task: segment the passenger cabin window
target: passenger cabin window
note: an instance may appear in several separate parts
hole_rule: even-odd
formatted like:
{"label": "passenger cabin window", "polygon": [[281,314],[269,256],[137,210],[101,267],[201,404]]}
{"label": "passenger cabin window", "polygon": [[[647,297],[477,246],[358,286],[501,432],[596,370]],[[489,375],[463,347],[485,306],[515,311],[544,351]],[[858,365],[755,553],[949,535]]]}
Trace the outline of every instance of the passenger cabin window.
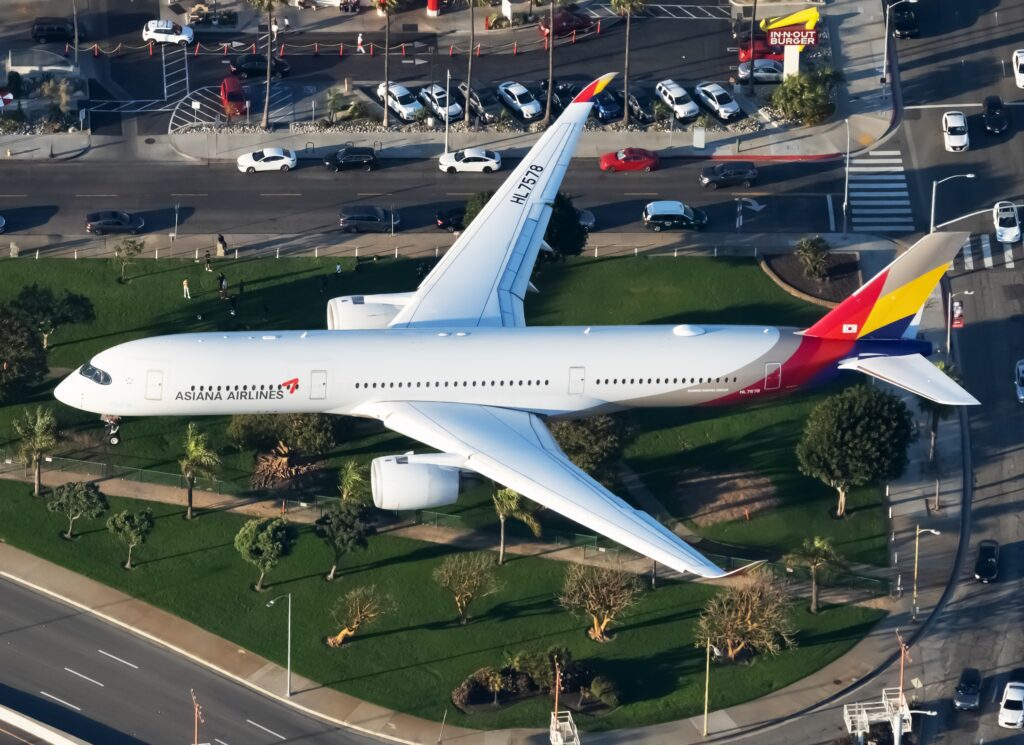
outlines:
{"label": "passenger cabin window", "polygon": [[100,385],[110,385],[112,381],[111,377],[108,373],[97,368],[89,364],[85,364],[80,368],[79,373],[85,377]]}

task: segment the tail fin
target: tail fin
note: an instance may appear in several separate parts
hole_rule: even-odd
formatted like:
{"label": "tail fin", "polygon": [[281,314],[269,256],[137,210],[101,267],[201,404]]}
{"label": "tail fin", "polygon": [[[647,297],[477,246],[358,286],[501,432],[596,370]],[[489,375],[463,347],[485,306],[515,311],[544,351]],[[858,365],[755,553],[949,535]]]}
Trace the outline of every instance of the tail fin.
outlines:
{"label": "tail fin", "polygon": [[900,339],[905,335],[926,300],[968,237],[967,233],[941,233],[928,234],[806,331],[804,335],[828,339],[839,339],[852,341],[860,339]]}

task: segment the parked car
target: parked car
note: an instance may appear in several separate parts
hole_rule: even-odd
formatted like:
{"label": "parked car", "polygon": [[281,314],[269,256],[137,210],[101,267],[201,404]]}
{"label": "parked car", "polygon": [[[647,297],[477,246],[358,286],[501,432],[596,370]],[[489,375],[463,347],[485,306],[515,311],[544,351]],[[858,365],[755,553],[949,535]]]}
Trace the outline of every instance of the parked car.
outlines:
{"label": "parked car", "polygon": [[1017,361],[1015,369],[1015,376],[1014,380],[1015,386],[1015,391],[1018,402],[1024,404],[1024,359],[1022,359]]}
{"label": "parked car", "polygon": [[[560,82],[555,79],[551,97],[552,116],[560,114],[572,101],[582,88],[580,84],[565,82]],[[542,80],[540,84],[540,91],[539,100],[541,107],[546,106],[547,100],[547,80]]]}
{"label": "parked car", "polygon": [[381,82],[377,89],[377,98],[391,109],[401,119],[407,122],[414,121],[423,109],[422,105],[406,87],[396,83],[391,83],[387,90],[387,95],[385,100],[386,83]]}
{"label": "parked car", "polygon": [[980,670],[973,668],[964,668],[954,691],[953,702],[955,710],[969,711],[978,710],[980,706],[982,679]]}
{"label": "parked car", "polygon": [[706,226],[708,219],[706,213],[701,210],[688,206],[681,202],[665,200],[652,202],[646,205],[643,211],[642,218],[644,227],[657,232],[669,229],[701,229]]}
{"label": "parked car", "polygon": [[461,231],[464,227],[464,219],[465,211],[464,207],[454,207],[449,209],[439,210],[436,214],[436,223],[438,228],[450,232]]}
{"label": "parked car", "polygon": [[144,220],[141,216],[123,211],[108,210],[89,213],[86,217],[86,231],[91,234],[102,235],[109,233],[123,233],[138,234],[144,226]]}
{"label": "parked car", "polygon": [[699,183],[706,188],[716,189],[723,186],[741,185],[748,189],[758,177],[758,170],[752,162],[732,161],[725,161],[702,169],[699,178]]}
{"label": "parked car", "polygon": [[601,122],[607,122],[619,120],[623,117],[624,112],[618,101],[612,91],[606,89],[592,97],[593,105],[591,113]]}
{"label": "parked car", "polygon": [[297,166],[297,157],[294,151],[281,148],[266,148],[254,152],[241,155],[237,159],[237,167],[240,172],[250,173],[266,171],[274,171],[287,172]]}
{"label": "parked car", "polygon": [[950,111],[944,113],[942,117],[942,128],[945,149],[949,152],[961,152],[969,149],[969,134],[967,121],[965,115],[959,111]]}
{"label": "parked car", "polygon": [[[590,17],[577,10],[575,4],[569,6],[555,7],[553,11],[554,30],[555,36],[562,36],[570,34],[575,31],[586,31],[594,24],[594,20]],[[549,24],[550,20],[549,12],[542,10],[539,15],[538,27],[542,36],[547,37],[550,32]]]}
{"label": "parked car", "polygon": [[[37,43],[43,44],[53,42],[75,43],[74,23],[71,19],[58,17],[38,17],[33,22],[31,32],[32,39]],[[81,42],[84,38],[83,28],[79,23],[78,35]]]}
{"label": "parked car", "polygon": [[234,116],[244,116],[248,113],[247,104],[242,87],[237,78],[229,77],[223,78],[220,88],[220,98],[225,115],[229,119]]}
{"label": "parked car", "polygon": [[[656,118],[654,110],[654,99],[649,93],[641,91],[629,94],[628,105],[632,121],[644,125],[653,123]],[[613,92],[619,105],[624,108],[627,104],[625,100],[625,95],[622,90],[616,89]]]}
{"label": "parked car", "polygon": [[445,88],[437,84],[430,84],[419,91],[418,97],[421,103],[443,120],[457,120],[462,118],[463,109],[457,102],[449,101]]}
{"label": "parked car", "polygon": [[676,117],[683,120],[697,117],[699,113],[699,108],[683,87],[671,79],[659,81],[655,88],[656,95],[671,108]]}
{"label": "parked car", "polygon": [[345,232],[353,233],[362,232],[375,232],[382,233],[396,231],[400,223],[400,217],[397,212],[374,205],[352,205],[344,207],[339,210],[339,227]]}
{"label": "parked car", "polygon": [[439,167],[441,171],[451,174],[462,172],[475,172],[490,173],[501,169],[501,157],[499,153],[481,148],[468,148],[468,149],[445,153],[439,157]]}
{"label": "parked car", "polygon": [[649,172],[657,169],[659,165],[659,157],[657,153],[640,148],[624,148],[615,152],[605,153],[600,157],[599,166],[602,171],[612,172],[621,171],[640,171]]}
{"label": "parked car", "polygon": [[696,97],[710,109],[714,114],[723,119],[738,117],[742,112],[736,100],[718,84],[713,82],[701,82],[694,88]]}
{"label": "parked car", "polygon": [[[234,57],[229,64],[229,72],[243,79],[266,77],[267,59],[264,54],[244,54]],[[277,80],[290,73],[290,64],[281,58],[271,55],[271,76]]]}
{"label": "parked car", "polygon": [[370,147],[344,146],[336,152],[325,157],[322,164],[326,169],[336,172],[348,169],[359,169],[368,172],[372,170],[376,162],[376,151]]}
{"label": "parked car", "polygon": [[1015,204],[1009,201],[1000,201],[994,205],[992,214],[997,242],[1005,243],[1015,243],[1021,239],[1021,228],[1019,212]]}
{"label": "parked car", "polygon": [[1024,49],[1019,49],[1012,52],[1011,64],[1014,74],[1015,81],[1017,88],[1024,88]]}
{"label": "parked car", "polygon": [[542,106],[528,89],[520,83],[512,81],[506,81],[497,86],[498,94],[508,107],[525,119],[534,119],[542,114]]}
{"label": "parked car", "polygon": [[981,540],[978,545],[978,553],[975,565],[974,576],[975,580],[984,583],[994,582],[998,576],[998,564],[1000,548],[997,540]]}
{"label": "parked car", "polygon": [[4,233],[6,230],[6,223],[5,219],[1,215],[0,218],[0,234]]}
{"label": "parked car", "polygon": [[1009,115],[1000,97],[993,95],[985,98],[983,102],[983,120],[986,131],[992,134],[1004,134],[1009,128]]}
{"label": "parked car", "polygon": [[477,117],[484,123],[492,123],[497,121],[501,114],[502,108],[499,100],[490,88],[477,88],[469,89],[466,83],[462,82],[458,86],[458,90],[466,106],[470,108],[471,115]]}
{"label": "parked car", "polygon": [[169,43],[184,46],[191,44],[194,38],[194,33],[192,28],[188,26],[183,26],[169,20],[151,20],[143,27],[142,36],[144,42],[154,41],[160,43]]}
{"label": "parked car", "polygon": [[892,33],[895,38],[916,38],[919,34],[918,22],[915,12],[904,5],[899,5],[890,11],[892,15],[891,19]]}
{"label": "parked car", "polygon": [[998,721],[999,727],[1010,728],[1021,728],[1024,724],[1024,682],[1010,680],[1006,685],[1000,703]]}
{"label": "parked car", "polygon": [[[755,58],[754,63],[754,81],[760,83],[774,83],[781,82],[783,78],[784,65],[780,60]],[[738,65],[737,72],[737,76],[740,81],[749,81],[750,77],[750,70],[751,64],[749,60]]]}
{"label": "parked car", "polygon": [[[753,46],[755,59],[771,59],[779,61],[784,61],[784,46],[772,45],[768,44],[767,39],[755,36]],[[751,50],[750,39],[740,43],[738,50],[738,58],[739,62],[745,62],[750,60],[751,56]]]}

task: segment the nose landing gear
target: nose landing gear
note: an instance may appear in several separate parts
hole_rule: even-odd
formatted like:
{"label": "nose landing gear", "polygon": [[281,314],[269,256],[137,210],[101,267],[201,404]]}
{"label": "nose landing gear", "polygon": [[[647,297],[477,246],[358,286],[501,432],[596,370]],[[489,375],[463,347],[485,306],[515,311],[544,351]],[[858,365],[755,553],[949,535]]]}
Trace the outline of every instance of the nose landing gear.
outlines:
{"label": "nose landing gear", "polygon": [[111,445],[115,446],[120,443],[121,437],[119,433],[120,425],[120,417],[111,415],[102,415],[101,420],[105,425],[104,439]]}

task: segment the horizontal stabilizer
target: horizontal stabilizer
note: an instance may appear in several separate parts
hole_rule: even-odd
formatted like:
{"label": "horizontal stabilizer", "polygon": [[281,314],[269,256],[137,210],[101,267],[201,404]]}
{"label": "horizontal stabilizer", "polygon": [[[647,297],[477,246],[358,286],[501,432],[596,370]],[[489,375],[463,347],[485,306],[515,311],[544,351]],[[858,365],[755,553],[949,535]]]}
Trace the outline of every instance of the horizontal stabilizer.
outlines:
{"label": "horizontal stabilizer", "polygon": [[977,405],[981,403],[921,354],[898,356],[881,356],[847,360],[839,364],[840,369],[858,371],[911,392],[917,395],[941,404],[956,406]]}

